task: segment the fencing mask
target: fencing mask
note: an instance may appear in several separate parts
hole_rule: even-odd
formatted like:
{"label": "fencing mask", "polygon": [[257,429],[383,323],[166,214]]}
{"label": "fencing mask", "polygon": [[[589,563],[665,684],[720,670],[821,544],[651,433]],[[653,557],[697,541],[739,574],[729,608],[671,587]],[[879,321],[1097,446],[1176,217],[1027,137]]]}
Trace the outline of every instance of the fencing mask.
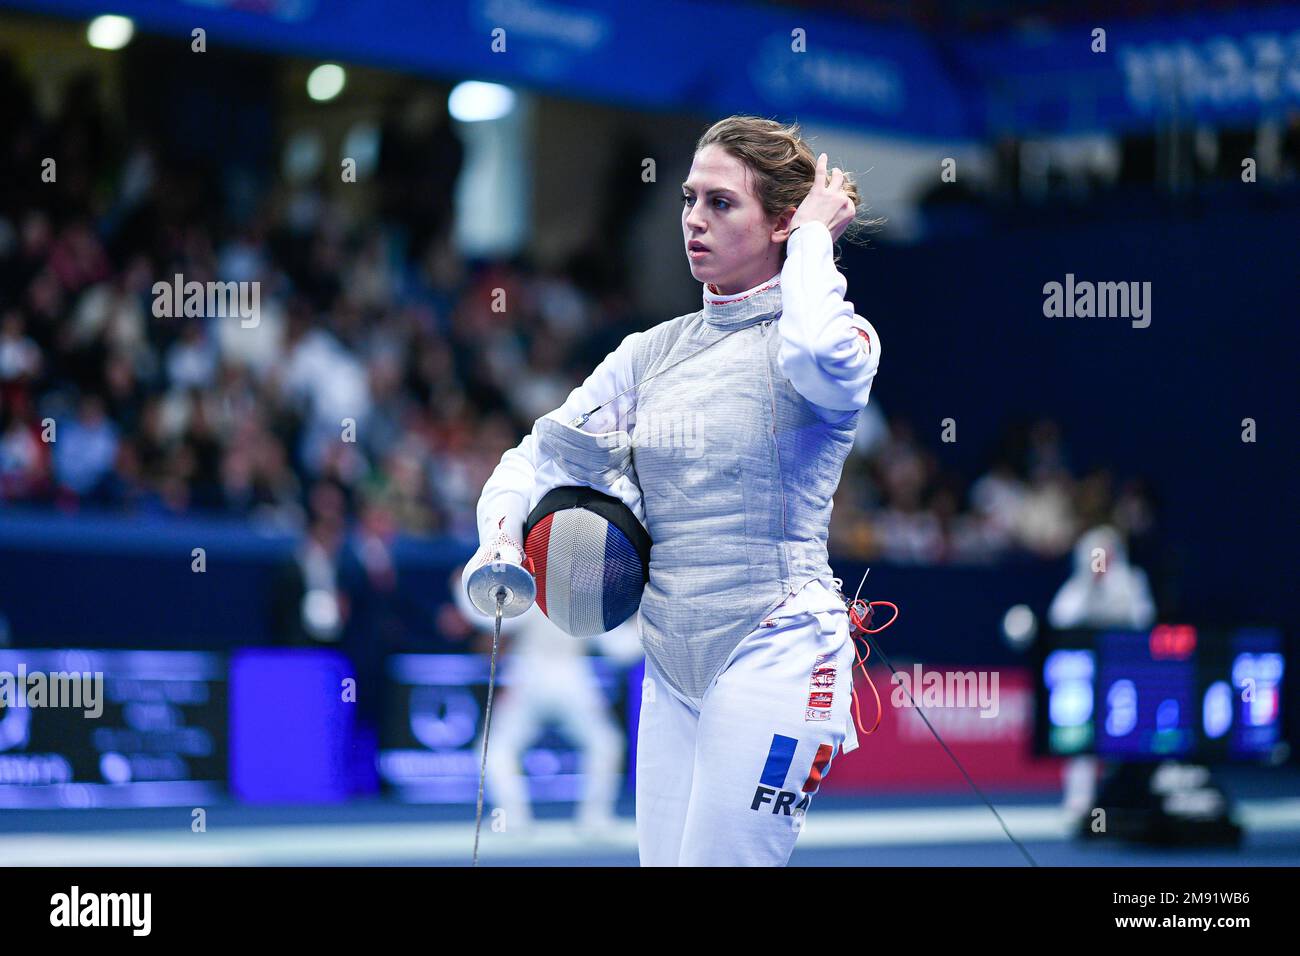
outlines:
{"label": "fencing mask", "polygon": [[618,499],[584,486],[564,486],[548,492],[531,512],[524,526],[524,551],[534,564],[537,587],[536,603],[554,624],[573,637],[590,637],[613,629],[636,613],[648,575],[651,544],[650,536],[627,506]]}

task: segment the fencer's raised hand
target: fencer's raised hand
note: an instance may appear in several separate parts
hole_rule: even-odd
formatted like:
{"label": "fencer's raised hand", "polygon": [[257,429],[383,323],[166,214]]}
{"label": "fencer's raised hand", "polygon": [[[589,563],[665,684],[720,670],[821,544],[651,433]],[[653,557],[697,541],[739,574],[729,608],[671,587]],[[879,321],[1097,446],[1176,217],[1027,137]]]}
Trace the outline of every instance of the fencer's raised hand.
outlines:
{"label": "fencer's raised hand", "polygon": [[855,203],[844,188],[844,175],[840,167],[835,167],[827,178],[828,158],[826,152],[819,155],[813,186],[800,204],[790,224],[791,230],[801,225],[812,222],[822,222],[829,230],[833,240],[838,240],[856,215]]}

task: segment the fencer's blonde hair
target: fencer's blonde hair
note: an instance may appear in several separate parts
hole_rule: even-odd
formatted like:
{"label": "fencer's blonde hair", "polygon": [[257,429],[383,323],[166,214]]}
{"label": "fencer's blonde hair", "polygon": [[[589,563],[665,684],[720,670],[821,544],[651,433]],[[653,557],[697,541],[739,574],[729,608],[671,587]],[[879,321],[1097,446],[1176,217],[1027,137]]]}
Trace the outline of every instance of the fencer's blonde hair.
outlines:
{"label": "fencer's blonde hair", "polygon": [[[696,153],[710,145],[716,145],[744,163],[751,173],[753,191],[768,217],[773,220],[791,208],[797,209],[813,186],[818,158],[802,137],[798,123],[784,124],[777,121],[749,115],[733,115],[714,123],[700,138],[696,146]],[[866,217],[858,186],[852,174],[844,171],[844,188],[855,205],[855,216],[843,235],[847,239],[854,239],[866,228],[879,226],[884,220]]]}

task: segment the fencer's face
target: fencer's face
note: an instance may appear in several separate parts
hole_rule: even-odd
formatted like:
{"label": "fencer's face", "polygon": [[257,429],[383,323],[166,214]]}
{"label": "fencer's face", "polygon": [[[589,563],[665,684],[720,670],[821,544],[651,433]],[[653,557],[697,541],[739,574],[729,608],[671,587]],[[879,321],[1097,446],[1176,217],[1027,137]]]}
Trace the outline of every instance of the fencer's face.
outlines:
{"label": "fencer's face", "polygon": [[752,174],[744,163],[717,145],[709,145],[696,153],[687,179],[683,184],[682,230],[685,248],[692,274],[696,280],[714,286],[718,293],[730,294],[750,289],[774,275],[780,269],[781,247],[787,233],[768,217],[752,190]]}

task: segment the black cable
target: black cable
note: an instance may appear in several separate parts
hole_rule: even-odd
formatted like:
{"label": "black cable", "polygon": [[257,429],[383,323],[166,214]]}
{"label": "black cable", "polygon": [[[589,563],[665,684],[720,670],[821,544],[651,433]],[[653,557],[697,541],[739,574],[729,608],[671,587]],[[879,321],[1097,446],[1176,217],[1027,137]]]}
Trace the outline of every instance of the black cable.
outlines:
{"label": "black cable", "polygon": [[[990,809],[1008,837],[1024,856],[1031,866],[1038,867],[1037,862],[1019,840],[1015,838],[994,806],[978,787],[964,767],[930,722],[904,682],[900,680],[899,684],[903,687],[914,707],[934,736],[961,772],[971,787]],[[872,638],[864,631],[863,636],[872,650],[884,661],[895,676],[899,676],[898,671]]]}

